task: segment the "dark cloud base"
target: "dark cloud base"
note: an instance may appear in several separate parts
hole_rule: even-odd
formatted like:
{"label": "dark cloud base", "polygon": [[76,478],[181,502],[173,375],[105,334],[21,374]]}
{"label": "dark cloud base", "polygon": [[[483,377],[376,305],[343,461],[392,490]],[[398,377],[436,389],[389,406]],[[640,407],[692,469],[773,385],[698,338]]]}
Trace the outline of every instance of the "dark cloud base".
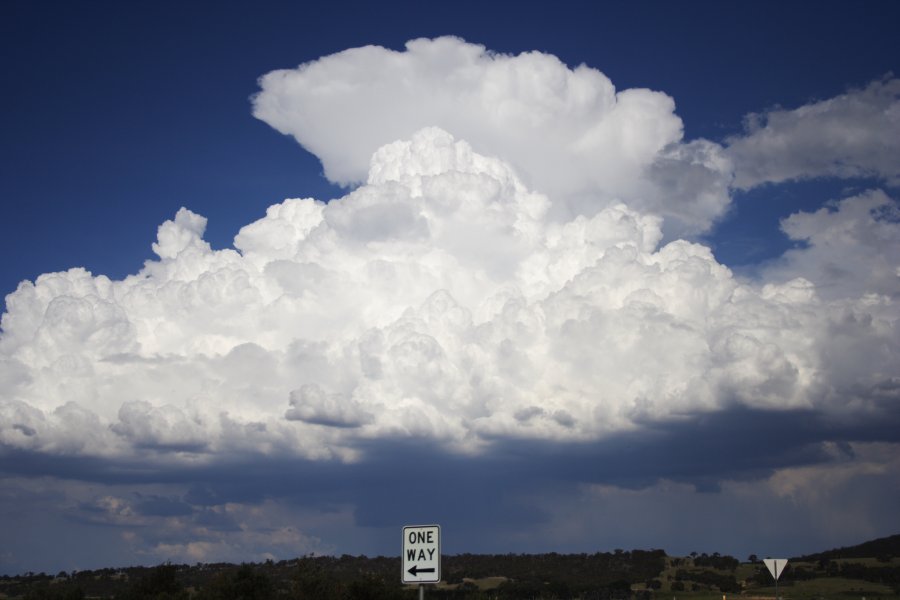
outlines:
{"label": "dark cloud base", "polygon": [[[351,506],[356,527],[389,530],[408,523],[439,522],[465,540],[465,533],[489,532],[509,540],[518,532],[548,526],[554,513],[534,498],[571,496],[584,484],[598,484],[626,490],[642,490],[666,480],[690,485],[703,495],[717,495],[723,482],[763,480],[779,469],[854,460],[850,442],[900,442],[900,411],[892,410],[874,423],[839,423],[810,411],[760,411],[737,409],[665,423],[650,424],[640,433],[618,434],[592,444],[494,439],[490,453],[471,457],[450,452],[425,439],[358,442],[364,460],[354,463],[303,460],[285,456],[220,456],[207,466],[156,467],[150,462],[45,455],[5,449],[0,456],[0,471],[7,477],[48,477],[112,486],[163,484],[176,491],[170,495],[134,494],[133,510],[145,517],[191,516],[198,523],[220,531],[235,531],[235,522],[209,509],[229,503],[255,505],[271,499],[324,513]],[[91,506],[82,506],[69,516],[84,523],[101,524]],[[661,531],[658,546],[666,545],[665,533]],[[458,546],[456,552],[482,550]]]}

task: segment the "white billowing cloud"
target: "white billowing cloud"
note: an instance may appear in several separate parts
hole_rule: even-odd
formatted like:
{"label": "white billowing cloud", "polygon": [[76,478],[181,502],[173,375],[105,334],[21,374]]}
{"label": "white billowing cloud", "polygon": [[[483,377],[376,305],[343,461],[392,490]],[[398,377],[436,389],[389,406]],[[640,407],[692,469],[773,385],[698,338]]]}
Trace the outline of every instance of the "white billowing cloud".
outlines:
{"label": "white billowing cloud", "polygon": [[731,164],[719,145],[702,140],[682,145],[682,122],[674,112],[674,101],[665,94],[645,89],[617,90],[604,74],[583,64],[571,70],[554,56],[533,51],[514,56],[498,54],[455,37],[411,40],[401,52],[375,46],[351,49],[300,65],[295,69],[273,71],[260,79],[261,91],[254,99],[254,115],[281,132],[290,135],[321,160],[328,179],[346,186],[366,181],[371,155],[384,144],[407,138],[422,127],[437,126],[470,143],[479,154],[500,157],[514,167],[530,188],[549,195],[553,202],[552,214],[564,221],[579,214],[589,217],[618,202],[667,217],[666,230],[674,234],[694,233],[705,230],[728,209]]}
{"label": "white billowing cloud", "polygon": [[[327,204],[311,199],[287,199],[236,235],[235,249],[213,251],[202,238],[206,220],[184,208],[158,229],[157,256],[137,274],[116,282],[80,269],[42,275],[8,295],[0,340],[0,444],[33,452],[191,461],[244,452],[353,460],[364,441],[423,437],[457,450],[479,453],[496,438],[595,440],[651,422],[741,406],[770,409],[809,408],[838,416],[850,410],[873,415],[895,399],[899,344],[895,272],[886,267],[855,278],[853,286],[829,287],[830,265],[862,248],[891,252],[900,236],[896,203],[879,191],[844,200],[833,210],[790,217],[784,230],[808,246],[792,251],[763,287],[739,281],[704,246],[679,240],[662,245],[661,218],[618,203],[562,222],[551,214],[551,199],[526,187],[507,163],[483,155],[441,129],[428,128],[376,150],[366,184]],[[891,253],[875,260],[888,265]]]}
{"label": "white billowing cloud", "polygon": [[841,177],[875,177],[895,186],[900,184],[900,79],[886,78],[872,83],[863,89],[851,91],[833,98],[809,104],[793,110],[778,109],[748,116],[746,134],[730,139],[727,154],[735,162],[735,187],[746,189],[765,183],[826,176]]}
{"label": "white billowing cloud", "polygon": [[158,242],[151,245],[152,249],[160,258],[167,259],[174,258],[189,247],[194,246],[201,252],[208,250],[208,246],[202,239],[208,219],[182,208],[177,214],[174,221],[168,221],[161,226],[158,231]]}
{"label": "white billowing cloud", "polygon": [[118,421],[110,427],[113,432],[129,439],[130,442],[139,447],[149,446],[175,450],[200,450],[205,446],[204,433],[199,423],[190,421],[179,407],[168,404],[154,406],[146,400],[125,401],[119,410]]}
{"label": "white billowing cloud", "polygon": [[290,392],[290,408],[285,415],[288,420],[296,420],[316,424],[337,427],[357,427],[372,420],[372,416],[365,412],[356,400],[343,398],[336,394],[327,395],[317,384],[308,384]]}
{"label": "white billowing cloud", "polygon": [[852,296],[867,293],[896,298],[900,295],[900,265],[896,259],[900,254],[900,237],[898,233],[900,210],[895,202],[882,191],[875,190],[830,203],[813,213],[798,212],[782,220],[781,226],[786,236],[804,246],[790,250],[766,269],[766,278],[786,280],[801,274],[815,284],[819,294],[831,298]]}

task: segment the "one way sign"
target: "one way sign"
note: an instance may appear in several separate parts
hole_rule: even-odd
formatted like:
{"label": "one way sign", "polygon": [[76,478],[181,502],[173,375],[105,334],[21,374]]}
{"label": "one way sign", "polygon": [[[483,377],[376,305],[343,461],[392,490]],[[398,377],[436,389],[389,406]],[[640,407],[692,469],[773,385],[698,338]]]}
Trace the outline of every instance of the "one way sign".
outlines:
{"label": "one way sign", "polygon": [[402,561],[402,582],[406,584],[425,583],[437,583],[441,581],[440,566],[441,562],[440,531],[440,525],[427,525],[423,526],[403,526]]}

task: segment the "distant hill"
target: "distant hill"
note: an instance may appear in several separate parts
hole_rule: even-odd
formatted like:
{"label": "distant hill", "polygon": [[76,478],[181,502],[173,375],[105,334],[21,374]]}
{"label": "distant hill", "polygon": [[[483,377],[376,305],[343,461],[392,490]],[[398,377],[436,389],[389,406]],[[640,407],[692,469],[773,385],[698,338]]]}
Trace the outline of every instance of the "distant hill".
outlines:
{"label": "distant hill", "polygon": [[[717,600],[725,597],[746,600],[772,600],[774,581],[765,566],[754,558],[746,563],[719,553],[672,557],[661,550],[619,550],[589,554],[539,554],[443,555],[441,584],[429,587],[428,597],[434,600],[520,600],[524,599],[659,600]],[[400,556],[307,556],[288,560],[234,565],[225,563],[169,564],[81,571],[0,576],[0,600],[415,600],[418,590],[401,584]],[[779,581],[779,593],[788,600],[900,600],[900,534],[792,559]]]}
{"label": "distant hill", "polygon": [[900,557],[900,534],[894,535],[869,541],[853,546],[839,548],[795,558],[795,561],[811,561],[842,559],[874,557]]}

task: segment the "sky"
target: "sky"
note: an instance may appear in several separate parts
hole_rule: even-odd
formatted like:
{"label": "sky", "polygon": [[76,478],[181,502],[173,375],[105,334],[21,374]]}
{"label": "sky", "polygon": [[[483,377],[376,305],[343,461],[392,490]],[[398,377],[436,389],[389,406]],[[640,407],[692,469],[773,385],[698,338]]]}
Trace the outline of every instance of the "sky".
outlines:
{"label": "sky", "polygon": [[0,5],[0,60],[3,66],[1,163],[0,482],[0,573],[51,572],[143,564],[278,560],[309,554],[398,555],[403,525],[440,523],[444,553],[607,552],[617,548],[792,557],[900,532],[900,78],[899,6],[895,2],[749,3],[696,2],[424,3],[54,2],[8,0]]}

